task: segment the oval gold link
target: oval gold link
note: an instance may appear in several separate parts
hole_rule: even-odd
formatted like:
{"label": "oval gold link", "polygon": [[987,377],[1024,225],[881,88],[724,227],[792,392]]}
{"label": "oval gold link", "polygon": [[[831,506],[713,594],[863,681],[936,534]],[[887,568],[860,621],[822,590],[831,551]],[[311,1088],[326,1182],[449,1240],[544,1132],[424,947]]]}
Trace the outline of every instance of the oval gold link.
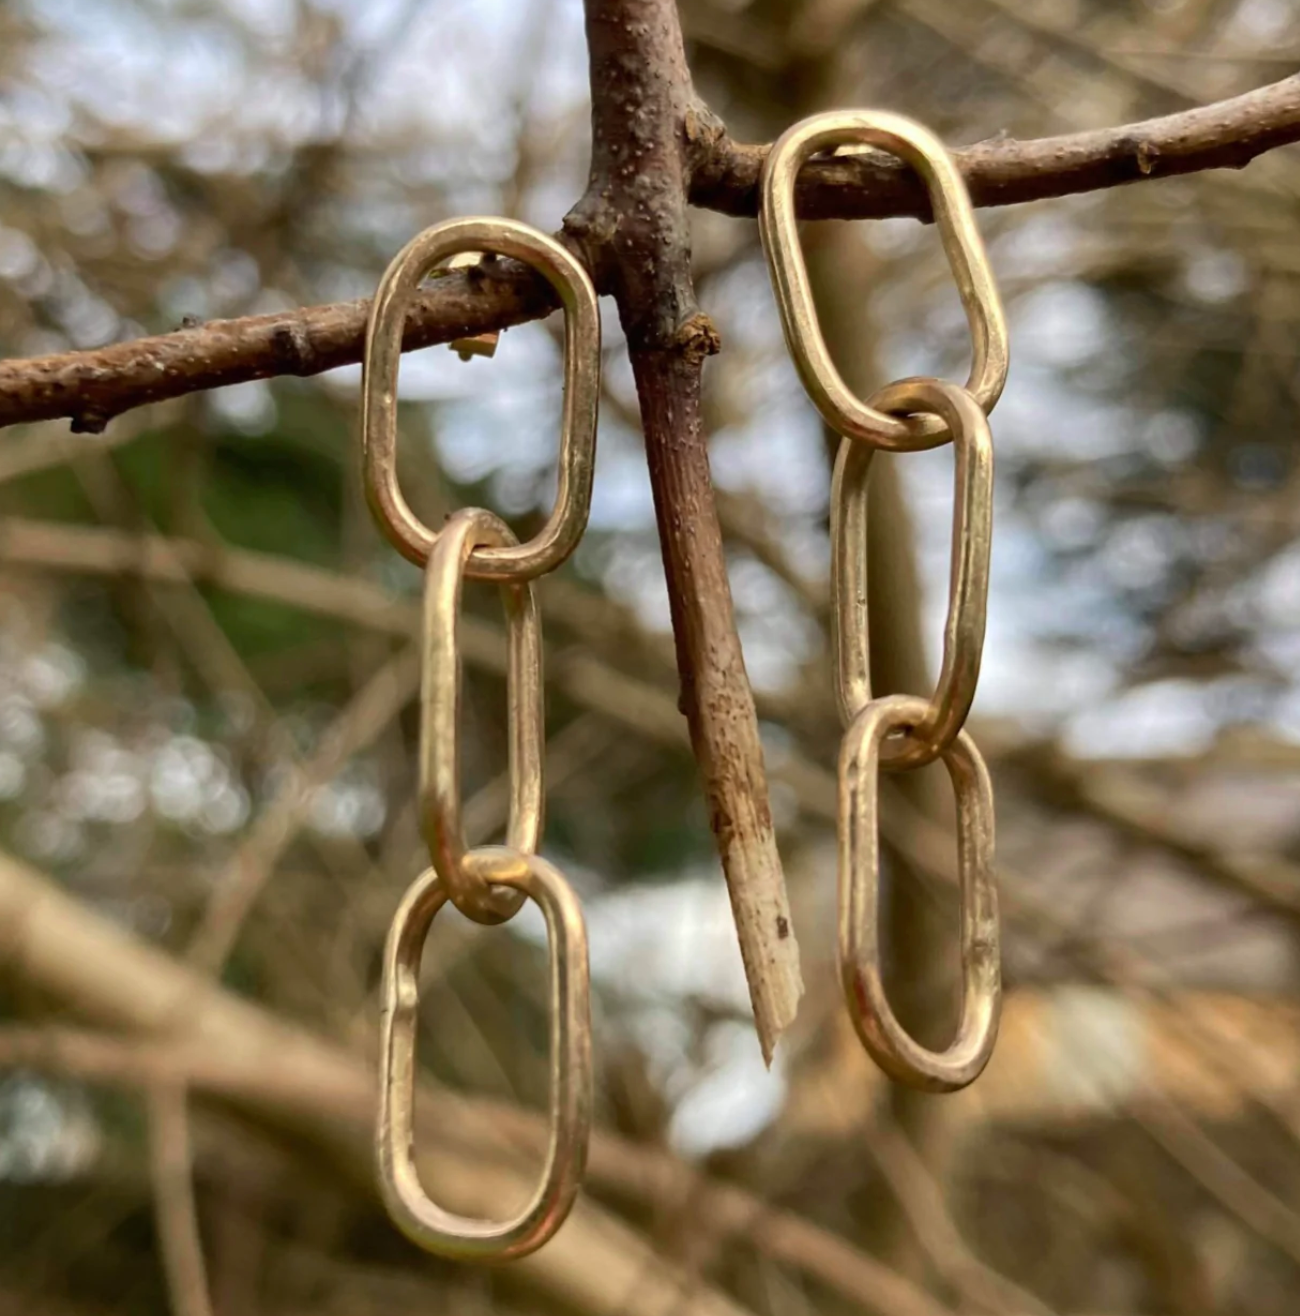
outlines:
{"label": "oval gold link", "polygon": [[787,344],[803,385],[827,424],[837,433],[890,451],[919,450],[944,444],[950,436],[942,421],[931,415],[901,419],[855,397],[834,365],[821,331],[796,224],[795,187],[800,167],[815,153],[849,143],[864,144],[892,153],[914,168],[927,188],[939,234],[959,291],[972,336],[972,365],[966,387],[987,414],[1003,390],[1008,367],[1008,342],[1003,308],[963,180],[945,146],[924,127],[902,116],[882,111],[854,110],[818,114],[793,125],[774,144],[765,160],[761,177],[760,232]]}
{"label": "oval gold link", "polygon": [[[421,824],[434,866],[459,910],[479,923],[498,923],[514,915],[525,897],[518,891],[494,891],[466,867],[467,842],[462,817],[459,717],[462,685],[462,664],[457,631],[463,585],[476,546],[513,546],[518,541],[494,513],[469,507],[452,515],[435,541],[426,567],[423,618],[424,671],[421,692],[419,800]],[[507,846],[531,854],[539,845],[544,807],[543,755],[544,713],[540,624],[532,584],[506,581],[499,585],[506,606],[510,802]]]}
{"label": "oval gold link", "polygon": [[495,846],[471,851],[466,860],[480,881],[508,885],[537,904],[545,917],[550,948],[549,991],[551,1015],[550,1064],[550,1139],[541,1181],[530,1202],[514,1218],[498,1222],[453,1214],[433,1202],[422,1187],[415,1159],[416,1038],[421,955],[432,921],[449,897],[448,888],[432,868],[410,887],[392,923],[383,963],[381,1042],[381,1089],[376,1141],[381,1196],[395,1224],[415,1243],[446,1258],[468,1261],[500,1261],[524,1256],[544,1244],[562,1224],[575,1200],[586,1161],[592,1106],[592,1072],[588,953],[584,919],[577,897],[561,873],[544,859]]}
{"label": "oval gold link", "polygon": [[369,317],[363,373],[361,414],[364,481],[368,499],[379,525],[395,548],[415,564],[424,565],[438,536],[416,517],[403,497],[397,478],[397,385],[405,318],[422,279],[441,261],[465,251],[498,253],[526,262],[543,275],[558,294],[565,313],[564,397],[556,503],[542,531],[526,544],[483,546],[472,556],[467,574],[482,580],[530,580],[555,569],[573,552],[586,526],[592,492],[600,379],[600,325],[597,297],[588,274],[577,259],[558,242],[527,225],[507,218],[461,218],[438,224],[417,235],[392,261],[379,284]]}
{"label": "oval gold link", "polygon": [[[949,596],[940,675],[924,718],[904,736],[889,740],[883,759],[889,769],[915,768],[936,760],[955,739],[968,715],[978,685],[986,623],[993,512],[993,453],[988,421],[977,401],[961,386],[934,379],[904,379],[874,394],[871,404],[883,412],[937,415],[954,436],[954,505]],[[837,459],[832,491],[832,637],[836,660],[836,695],[842,721],[847,726],[871,697],[867,589],[867,510],[871,447],[845,439]]]}
{"label": "oval gold link", "polygon": [[929,1092],[952,1092],[969,1084],[983,1071],[995,1045],[1001,1006],[999,923],[993,870],[994,826],[992,788],[985,763],[967,732],[960,733],[943,755],[956,798],[958,865],[960,875],[962,990],[961,1018],[954,1041],[943,1053],[920,1046],[899,1024],[883,988],[880,957],[878,791],[882,747],[891,730],[916,723],[925,709],[924,701],[906,696],[891,696],[871,702],[860,711],[844,737],[839,766],[839,955],[841,982],[856,1031],[872,1057],[894,1079]]}

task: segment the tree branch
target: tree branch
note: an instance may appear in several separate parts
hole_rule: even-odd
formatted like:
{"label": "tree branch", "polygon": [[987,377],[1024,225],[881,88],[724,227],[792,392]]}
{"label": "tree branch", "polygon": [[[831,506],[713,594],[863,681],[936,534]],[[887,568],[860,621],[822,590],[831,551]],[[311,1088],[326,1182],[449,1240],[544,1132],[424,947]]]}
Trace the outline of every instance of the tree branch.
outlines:
{"label": "tree branch", "polygon": [[[953,152],[976,206],[1010,205],[1104,189],[1133,182],[1221,168],[1241,169],[1265,152],[1300,140],[1300,74],[1222,102],[1119,127],[1031,140],[993,139]],[[801,172],[795,199],[802,218],[880,218],[903,215],[931,219],[928,194],[916,175],[900,161],[878,152],[810,162]],[[756,214],[759,177],[768,146],[738,145],[722,134],[712,144],[692,177],[690,199],[695,205],[742,217]]]}
{"label": "tree branch", "polygon": [[[361,360],[368,301],[357,301],[223,321],[92,350],[0,362],[0,426],[69,417],[76,431],[100,432],[114,416],[147,403],[252,380],[288,375],[309,376]],[[1216,168],[1242,168],[1260,154],[1300,140],[1300,74],[1229,100],[1123,127],[1027,141],[993,139],[955,153],[976,205],[997,207]],[[547,315],[556,305],[545,281],[512,261],[487,262],[478,273],[449,276],[417,304],[408,325],[406,351],[497,330]],[[905,167],[879,154],[811,162],[801,175],[797,202],[807,218],[929,217],[925,191]],[[758,176],[767,147],[734,144],[708,112],[695,105],[681,127],[690,149],[690,203],[741,217],[756,214]],[[600,270],[592,270],[599,292],[611,291]]]}
{"label": "tree branch", "polygon": [[703,361],[720,347],[716,331],[696,300],[692,274],[688,205],[689,181],[699,150],[722,130],[695,95],[685,57],[676,0],[586,0],[592,103],[592,166],[587,192],[565,220],[565,231],[585,252],[589,266],[617,301],[636,383],[674,629],[681,695],[730,897],[763,1056],[769,1063],[781,1032],[792,1022],[803,989],[797,948],[772,820],[756,708],[737,631],[701,413]]}
{"label": "tree branch", "polygon": [[[116,344],[101,349],[0,362],[0,425],[68,417],[75,432],[100,433],[114,416],[138,406],[232,384],[280,376],[312,376],[362,359],[369,299],[222,321]],[[557,305],[553,291],[539,275],[517,262],[502,260],[482,263],[469,272],[443,276],[412,308],[403,344],[406,351],[501,329],[548,315]]]}

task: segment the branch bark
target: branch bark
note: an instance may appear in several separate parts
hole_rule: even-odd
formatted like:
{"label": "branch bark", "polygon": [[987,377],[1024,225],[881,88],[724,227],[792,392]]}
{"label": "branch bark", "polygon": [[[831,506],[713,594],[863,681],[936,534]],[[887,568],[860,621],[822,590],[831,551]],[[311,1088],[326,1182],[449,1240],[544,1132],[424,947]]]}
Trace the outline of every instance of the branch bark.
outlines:
{"label": "branch bark", "polygon": [[[1300,140],[1300,74],[1225,101],[1123,126],[1033,140],[993,139],[953,152],[976,207],[1011,205],[1104,189],[1134,182],[1220,168],[1240,169],[1265,152]],[[897,159],[874,152],[863,155],[811,161],[801,172],[795,200],[801,217],[846,219],[903,216],[932,219],[928,196],[918,177]],[[759,176],[768,146],[739,145],[722,136],[715,142],[692,177],[691,203],[732,215],[747,216],[756,214]]]}
{"label": "branch bark", "polygon": [[589,266],[617,301],[636,383],[675,636],[681,695],[730,897],[762,1052],[769,1064],[780,1034],[793,1020],[803,988],[797,947],[771,814],[757,713],[738,636],[701,414],[703,361],[720,348],[716,330],[698,305],[692,277],[688,195],[691,173],[700,150],[722,130],[696,96],[685,57],[676,0],[587,0],[586,19],[592,99],[592,166],[587,192],[565,220],[565,231],[585,252]]}
{"label": "branch bark", "polygon": [[[309,376],[361,360],[368,301],[354,301],[209,324],[93,350],[0,362],[0,426],[68,417],[77,431],[98,432],[115,416],[147,403],[253,380],[286,375]],[[1243,95],[1207,106],[1125,126],[1035,140],[993,139],[955,153],[976,206],[1010,205],[1216,168],[1241,168],[1265,152],[1300,140],[1300,74]],[[511,261],[486,265],[486,276],[448,276],[416,306],[408,326],[406,351],[501,329],[547,315],[556,305],[545,282]],[[801,176],[797,203],[806,218],[929,217],[925,191],[904,167],[879,155],[811,162]],[[741,217],[756,214],[757,179],[767,146],[734,144],[714,118],[697,107],[681,127],[691,140],[690,203]],[[599,291],[611,291],[599,270],[592,270]]]}

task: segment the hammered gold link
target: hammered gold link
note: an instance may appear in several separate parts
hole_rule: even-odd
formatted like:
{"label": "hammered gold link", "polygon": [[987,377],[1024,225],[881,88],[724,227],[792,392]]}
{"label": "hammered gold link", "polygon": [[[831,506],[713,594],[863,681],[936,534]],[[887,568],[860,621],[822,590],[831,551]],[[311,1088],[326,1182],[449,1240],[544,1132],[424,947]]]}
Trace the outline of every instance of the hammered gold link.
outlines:
{"label": "hammered gold link", "polygon": [[1001,1006],[1000,933],[993,867],[994,823],[992,789],[986,767],[971,737],[961,732],[942,754],[954,790],[961,903],[962,1005],[956,1038],[944,1052],[934,1052],[916,1042],[899,1023],[885,993],[881,972],[879,901],[880,869],[878,790],[883,745],[892,731],[918,724],[926,709],[924,700],[893,695],[868,703],[858,714],[844,737],[839,762],[839,962],[842,988],[856,1031],[873,1059],[894,1079],[929,1092],[953,1092],[971,1083],[984,1070],[996,1040]]}
{"label": "hammered gold link", "polygon": [[364,481],[368,500],[379,526],[396,549],[416,565],[424,565],[438,537],[411,512],[397,479],[397,384],[406,314],[423,278],[444,259],[465,252],[493,252],[524,261],[541,273],[555,290],[565,311],[564,401],[555,506],[541,532],[526,544],[482,545],[471,557],[467,571],[473,579],[531,580],[560,566],[574,550],[587,524],[593,482],[600,375],[600,321],[596,293],[584,268],[563,245],[525,224],[506,218],[461,218],[435,225],[416,236],[391,262],[376,292],[368,324],[362,382],[362,432]]}
{"label": "hammered gold link", "polygon": [[453,1214],[431,1200],[421,1184],[414,1153],[419,974],[423,947],[434,917],[450,897],[448,887],[431,868],[408,891],[391,926],[383,961],[381,1040],[381,1094],[376,1137],[379,1178],[384,1204],[401,1231],[415,1243],[442,1256],[459,1261],[501,1261],[523,1256],[542,1246],[562,1224],[574,1202],[586,1162],[592,1110],[592,1071],[589,972],[585,924],[578,899],[561,873],[546,860],[503,847],[486,847],[470,852],[465,861],[477,881],[514,888],[521,898],[532,898],[545,916],[550,950],[550,1138],[540,1183],[530,1202],[513,1219],[497,1222]]}
{"label": "hammered gold link", "polygon": [[[494,890],[466,866],[468,847],[462,820],[460,731],[462,668],[458,632],[462,587],[475,548],[516,545],[515,535],[493,513],[470,507],[452,514],[434,543],[426,566],[423,617],[424,670],[421,693],[419,801],[421,826],[434,866],[456,908],[479,923],[498,923],[512,916],[524,901],[524,891]],[[543,751],[544,715],[540,624],[532,584],[506,581],[499,584],[506,610],[508,634],[507,673],[510,801],[507,846],[530,855],[540,842],[544,807]]]}
{"label": "hammered gold link", "polygon": [[939,234],[959,291],[972,336],[972,364],[966,387],[987,414],[1002,392],[1008,368],[1008,343],[1002,304],[975,220],[965,183],[943,144],[927,129],[905,117],[884,111],[850,110],[817,114],[794,125],[779,138],[767,155],[761,175],[760,231],[787,345],[803,385],[827,424],[838,434],[891,451],[912,451],[938,446],[950,437],[944,422],[933,415],[901,419],[855,397],[836,369],[821,331],[796,223],[795,186],[800,168],[813,154],[852,142],[890,152],[914,168],[927,188]]}
{"label": "hammered gold link", "polygon": [[[940,676],[924,718],[904,736],[889,740],[883,758],[890,769],[915,768],[938,759],[958,735],[968,715],[978,684],[986,622],[993,512],[993,452],[987,417],[974,397],[961,386],[934,379],[904,379],[874,394],[870,404],[884,413],[936,415],[954,437],[955,479],[949,598]],[[873,449],[869,445],[843,440],[836,464],[831,499],[832,574],[832,638],[836,661],[836,697],[842,721],[847,727],[871,698],[867,585],[867,525],[868,483]]]}

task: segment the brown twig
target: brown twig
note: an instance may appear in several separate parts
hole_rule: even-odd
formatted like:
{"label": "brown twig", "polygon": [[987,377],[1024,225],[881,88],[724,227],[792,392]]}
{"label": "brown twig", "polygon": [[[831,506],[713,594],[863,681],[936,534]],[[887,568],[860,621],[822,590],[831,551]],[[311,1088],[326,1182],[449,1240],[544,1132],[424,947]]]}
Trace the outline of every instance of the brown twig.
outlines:
{"label": "brown twig", "polygon": [[[1234,98],[1124,126],[1032,140],[994,139],[953,152],[976,206],[1013,205],[1109,188],[1133,182],[1221,168],[1241,169],[1265,152],[1300,140],[1300,74]],[[917,176],[901,163],[880,153],[812,162],[802,171],[796,196],[800,214],[807,218],[879,218],[902,215],[930,219],[929,200]],[[692,176],[691,203],[728,214],[749,216],[756,212],[759,176],[768,146],[739,145],[722,136],[713,144]]]}
{"label": "brown twig", "polygon": [[873,1124],[870,1137],[863,1140],[931,1262],[947,1282],[960,1294],[967,1309],[1052,1316],[1054,1310],[1019,1284],[982,1261],[965,1240],[946,1204],[943,1188],[900,1126],[890,1117]]}
{"label": "brown twig", "polygon": [[1221,1149],[1187,1113],[1153,1087],[1135,1107],[1134,1118],[1154,1141],[1229,1211],[1295,1261],[1300,1263],[1300,1215],[1285,1201]]}
{"label": "brown twig", "polygon": [[797,948],[772,820],[757,715],[738,637],[702,422],[701,385],[704,360],[720,346],[715,329],[697,303],[692,274],[687,194],[693,161],[714,121],[696,97],[685,56],[675,0],[587,0],[586,19],[593,111],[591,178],[586,194],[566,219],[565,227],[617,302],[636,382],[674,628],[681,696],[729,891],[763,1056],[769,1061],[782,1031],[793,1021],[802,989]]}
{"label": "brown twig", "polygon": [[[353,301],[209,324],[87,351],[0,362],[0,427],[45,419],[72,418],[74,430],[101,431],[114,416],[146,403],[252,380],[286,375],[307,376],[361,360],[368,301]],[[1121,127],[1033,140],[993,139],[955,153],[976,206],[998,206],[1052,198],[1133,182],[1221,168],[1242,168],[1262,153],[1300,140],[1300,74],[1229,100]],[[498,329],[542,317],[555,308],[549,289],[538,277],[512,262],[500,262],[488,276],[450,275],[418,303],[408,326],[406,350]],[[798,196],[801,213],[810,218],[928,217],[926,193],[910,173],[882,156],[813,161],[802,174]],[[745,217],[755,214],[758,173],[767,147],[733,143],[710,116],[698,112],[680,126],[691,140],[690,202]],[[599,290],[611,291],[600,271],[593,271]]]}
{"label": "brown twig", "polygon": [[[87,351],[0,362],[0,426],[59,417],[71,418],[74,432],[101,432],[116,415],[144,404],[247,381],[282,376],[310,376],[361,360],[369,300],[359,300],[205,324]],[[546,316],[557,304],[550,286],[531,270],[511,260],[480,265],[473,274],[447,275],[414,305],[403,342],[405,351],[504,328]]]}
{"label": "brown twig", "polygon": [[1027,748],[1013,757],[1026,770],[1023,777],[1042,796],[1094,817],[1139,843],[1153,846],[1184,861],[1193,871],[1226,889],[1293,920],[1300,919],[1300,867],[1284,858],[1235,853],[1189,833],[1170,821],[1167,809],[1153,799],[1131,772],[1073,761],[1055,749]]}

